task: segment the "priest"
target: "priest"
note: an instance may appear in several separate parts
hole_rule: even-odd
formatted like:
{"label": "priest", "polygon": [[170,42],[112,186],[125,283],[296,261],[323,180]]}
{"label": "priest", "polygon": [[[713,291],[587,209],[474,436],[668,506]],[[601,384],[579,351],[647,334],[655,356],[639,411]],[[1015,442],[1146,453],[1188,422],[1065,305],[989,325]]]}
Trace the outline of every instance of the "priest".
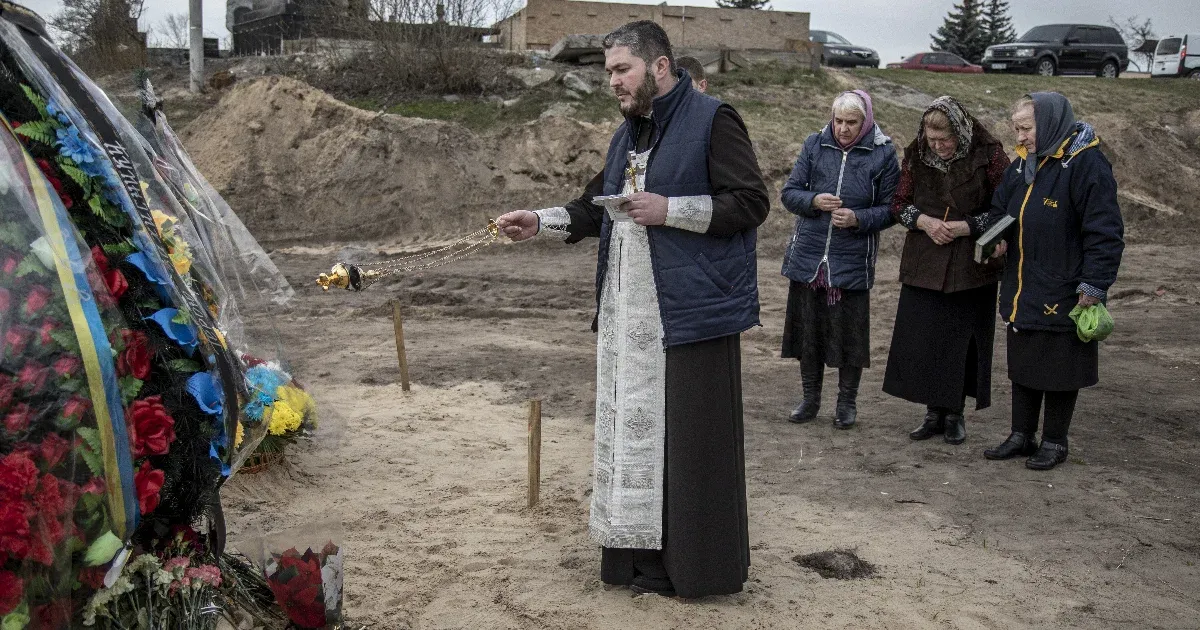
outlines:
{"label": "priest", "polygon": [[[677,68],[666,32],[655,22],[639,21],[621,27],[604,37],[605,65],[624,120],[611,140],[604,167],[577,198],[560,207],[506,213],[497,220],[501,230],[515,242],[539,236],[574,243],[593,236],[600,239],[596,284],[598,307],[594,328],[598,333],[593,489],[589,527],[590,538],[602,546],[601,577],[608,584],[627,585],[636,592],[690,598],[739,592],[747,578],[749,552],[744,457],[740,333],[759,323],[755,231],[769,213],[769,199],[744,122],[731,107],[694,89],[688,72]],[[623,195],[609,210],[593,199]]]}

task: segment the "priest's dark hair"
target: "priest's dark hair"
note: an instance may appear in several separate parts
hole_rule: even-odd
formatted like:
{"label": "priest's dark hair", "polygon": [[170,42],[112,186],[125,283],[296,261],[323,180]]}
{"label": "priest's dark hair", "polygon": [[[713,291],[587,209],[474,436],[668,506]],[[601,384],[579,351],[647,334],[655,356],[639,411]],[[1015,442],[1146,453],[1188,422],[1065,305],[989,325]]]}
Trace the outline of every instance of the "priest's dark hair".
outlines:
{"label": "priest's dark hair", "polygon": [[676,70],[676,65],[670,41],[664,29],[658,24],[652,21],[643,20],[626,24],[614,30],[604,37],[602,44],[605,50],[620,46],[628,47],[631,53],[645,61],[648,66],[660,57],[666,57],[670,65],[670,71],[674,74]]}

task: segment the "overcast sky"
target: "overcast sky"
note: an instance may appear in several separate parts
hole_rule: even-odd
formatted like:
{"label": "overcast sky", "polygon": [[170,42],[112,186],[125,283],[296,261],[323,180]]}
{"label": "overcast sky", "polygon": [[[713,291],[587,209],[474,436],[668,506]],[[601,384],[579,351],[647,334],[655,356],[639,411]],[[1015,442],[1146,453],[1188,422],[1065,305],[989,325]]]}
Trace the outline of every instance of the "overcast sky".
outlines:
{"label": "overcast sky", "polygon": [[[854,43],[878,49],[884,62],[897,61],[906,55],[928,49],[930,33],[936,30],[953,4],[953,0],[856,0],[852,2],[816,2],[812,0],[772,0],[772,9],[811,12],[811,28],[835,31]],[[1152,20],[1160,36],[1186,32],[1200,32],[1200,9],[1196,0],[1055,0],[1010,0],[1011,15],[1019,34],[1038,24],[1068,22],[1104,24],[1110,15],[1120,20],[1135,14]],[[147,0],[141,27],[156,26],[170,13],[187,13],[188,0]],[[226,39],[224,0],[204,0],[204,29],[207,36]],[[47,17],[61,7],[61,0],[16,0]],[[715,0],[670,1],[670,5],[715,6]],[[658,4],[652,0],[630,0],[635,3]]]}

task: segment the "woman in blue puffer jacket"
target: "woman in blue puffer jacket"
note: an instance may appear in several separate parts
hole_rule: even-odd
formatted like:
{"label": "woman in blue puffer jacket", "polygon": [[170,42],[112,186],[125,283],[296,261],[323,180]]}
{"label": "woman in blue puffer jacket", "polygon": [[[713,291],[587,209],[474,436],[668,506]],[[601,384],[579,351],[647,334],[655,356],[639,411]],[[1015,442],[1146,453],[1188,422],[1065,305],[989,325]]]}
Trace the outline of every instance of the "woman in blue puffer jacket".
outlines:
{"label": "woman in blue puffer jacket", "polygon": [[863,368],[870,366],[869,327],[869,290],[874,282],[879,233],[894,223],[889,208],[900,174],[895,147],[874,122],[871,98],[866,92],[857,90],[839,95],[834,101],[832,121],[820,132],[808,136],[782,193],[783,206],[797,216],[795,230],[785,255],[782,273],[791,280],[783,340],[782,357],[800,359],[803,400],[788,419],[799,424],[817,417],[825,365],[839,369],[839,388],[834,425],[845,430],[855,424],[857,391]]}

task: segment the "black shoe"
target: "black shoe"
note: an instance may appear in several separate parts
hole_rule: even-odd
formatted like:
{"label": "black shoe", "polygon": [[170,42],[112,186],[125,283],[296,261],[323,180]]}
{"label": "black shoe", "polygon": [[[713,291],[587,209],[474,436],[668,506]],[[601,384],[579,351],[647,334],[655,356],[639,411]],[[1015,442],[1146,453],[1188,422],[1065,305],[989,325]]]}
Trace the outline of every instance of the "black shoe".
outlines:
{"label": "black shoe", "polygon": [[816,401],[805,398],[792,412],[788,419],[791,423],[802,423],[810,421],[816,418],[820,408],[820,404],[819,400]]}
{"label": "black shoe", "polygon": [[837,429],[848,429],[856,423],[857,410],[856,405],[857,395],[862,373],[862,368],[843,367],[839,369],[839,390],[834,425]]}
{"label": "black shoe", "polygon": [[1066,461],[1068,456],[1068,450],[1067,446],[1054,443],[1042,440],[1040,449],[1024,463],[1026,467],[1033,470],[1049,470]]}
{"label": "black shoe", "polygon": [[666,597],[676,597],[676,592],[670,581],[666,579],[659,579],[649,578],[643,575],[636,575],[630,585],[630,590],[635,593],[640,594],[654,594]]}
{"label": "black shoe", "polygon": [[944,440],[947,444],[956,445],[962,444],[966,440],[965,422],[964,415],[960,412],[949,412],[946,416],[946,424],[944,436]]}
{"label": "black shoe", "polygon": [[945,413],[932,408],[928,410],[923,423],[921,426],[909,433],[910,439],[917,441],[926,440],[936,435],[942,435],[945,430]]}
{"label": "black shoe", "polygon": [[1029,456],[1037,451],[1037,444],[1033,435],[1014,431],[1003,443],[993,448],[986,449],[983,456],[990,460],[1004,460],[1019,456]]}

